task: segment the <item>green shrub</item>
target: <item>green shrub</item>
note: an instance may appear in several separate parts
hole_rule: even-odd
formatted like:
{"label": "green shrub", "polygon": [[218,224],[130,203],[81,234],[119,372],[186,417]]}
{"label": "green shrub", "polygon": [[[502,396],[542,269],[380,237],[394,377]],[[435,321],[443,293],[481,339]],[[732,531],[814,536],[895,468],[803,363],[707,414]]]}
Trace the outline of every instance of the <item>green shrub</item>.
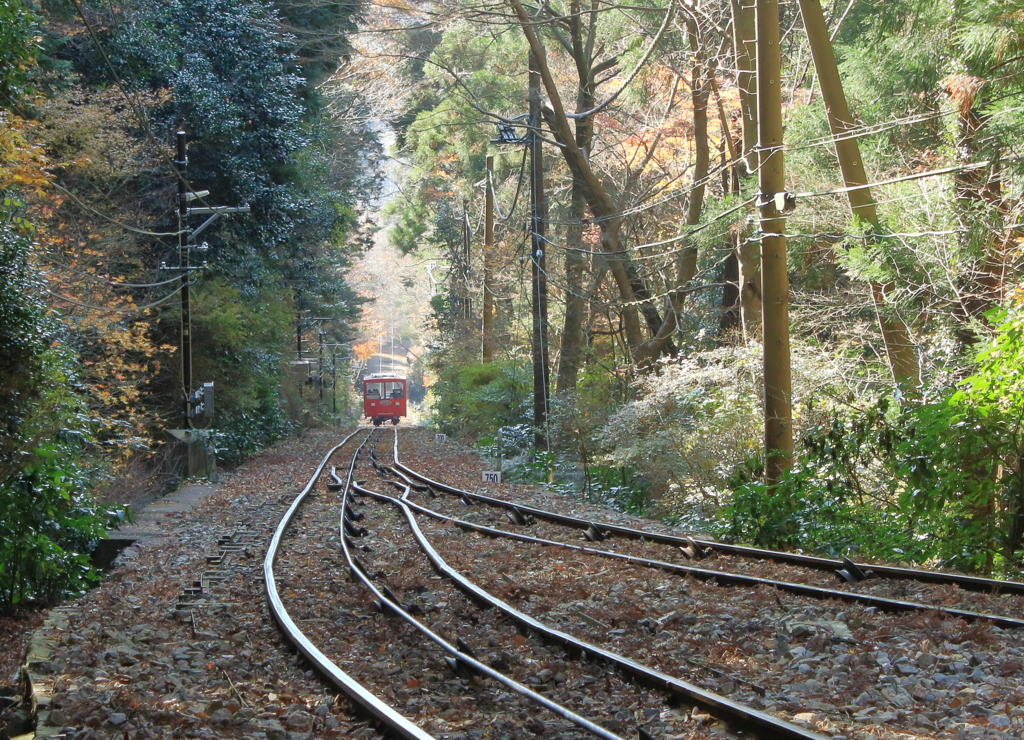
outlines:
{"label": "green shrub", "polygon": [[29,259],[31,228],[15,215],[16,202],[6,198],[0,211],[0,432],[0,612],[8,612],[30,601],[52,602],[83,589],[97,578],[87,554],[110,522],[124,516],[124,511],[103,509],[92,500],[93,472],[83,459],[83,441],[90,439],[88,415],[84,399],[74,392],[77,368],[62,340],[62,331],[43,301],[44,287]]}
{"label": "green shrub", "polygon": [[485,436],[493,436],[499,428],[532,423],[532,379],[529,366],[522,362],[506,361],[489,363],[476,363],[460,366],[456,363],[438,362],[435,366],[439,378],[432,388],[434,398],[432,421],[441,431],[472,440]]}
{"label": "green shrub", "polygon": [[54,603],[65,597],[82,591],[100,578],[90,562],[89,553],[107,529],[124,520],[126,513],[123,508],[99,506],[92,498],[93,474],[79,459],[74,443],[61,440],[36,449],[32,459],[19,476],[0,485],[0,613],[9,612],[30,602]]}
{"label": "green shrub", "polygon": [[920,563],[939,562],[967,570],[1019,572],[1024,548],[1024,479],[1021,472],[1024,441],[1024,314],[998,315],[1001,325],[977,357],[974,373],[955,386],[931,389],[924,400],[907,401],[899,408],[884,398],[865,408],[834,411],[823,421],[804,429],[791,470],[775,490],[764,486],[758,464],[740,466],[732,478],[733,496],[722,523],[722,532],[766,547],[801,547],[828,555],[848,554]]}
{"label": "green shrub", "polygon": [[268,447],[296,429],[298,425],[288,419],[286,415],[273,398],[265,400],[258,409],[253,411],[222,416],[218,421],[219,428],[214,435],[218,461],[229,467],[236,467],[260,450]]}

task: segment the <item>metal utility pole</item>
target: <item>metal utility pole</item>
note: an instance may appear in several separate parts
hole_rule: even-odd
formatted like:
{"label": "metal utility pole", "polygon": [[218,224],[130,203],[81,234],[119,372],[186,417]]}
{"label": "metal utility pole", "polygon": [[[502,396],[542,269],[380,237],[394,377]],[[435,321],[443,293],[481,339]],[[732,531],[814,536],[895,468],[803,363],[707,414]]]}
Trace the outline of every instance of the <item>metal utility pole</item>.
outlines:
{"label": "metal utility pole", "polygon": [[494,228],[493,159],[493,155],[487,155],[486,160],[485,201],[485,226],[482,268],[483,275],[482,322],[482,363],[492,363],[494,346],[493,331],[494,309],[494,302],[491,283],[491,261],[493,248]]}
{"label": "metal utility pole", "polygon": [[529,61],[529,119],[530,131],[529,142],[531,157],[531,201],[532,337],[535,443],[537,449],[546,448],[546,423],[548,408],[549,369],[547,333],[548,318],[547,303],[546,240],[547,203],[544,191],[543,152],[540,132],[542,123],[541,106],[541,75],[537,61],[531,50]]}
{"label": "metal utility pole", "polygon": [[758,128],[760,157],[759,186],[762,280],[762,301],[766,481],[769,486],[777,484],[792,462],[793,445],[792,426],[790,345],[789,338],[787,248],[784,213],[791,209],[790,196],[784,190],[780,39],[778,0],[756,0],[756,28]]}
{"label": "metal utility pole", "polygon": [[341,342],[339,343],[323,343],[321,348],[329,348],[331,351],[331,358],[332,362],[331,367],[332,389],[332,415],[337,416],[337,371],[338,347],[350,346],[352,342]]}
{"label": "metal utility pole", "polygon": [[[819,81],[820,88],[843,177],[845,187],[859,187],[847,193],[854,218],[870,225],[877,234],[880,227],[875,203],[870,188],[864,187],[868,181],[856,138],[850,132],[855,128],[847,103],[830,38],[819,0],[798,0]],[[900,317],[894,313],[888,313],[885,301],[885,287],[875,282],[870,282],[871,290],[892,376],[904,393],[916,391],[920,384],[920,370],[909,330]]]}
{"label": "metal utility pole", "polygon": [[182,371],[181,376],[184,418],[187,426],[191,426],[192,362],[190,308],[190,251],[188,247],[189,234],[187,230],[188,206],[188,195],[186,179],[187,154],[186,131],[177,131],[176,136],[176,158],[173,163],[177,169],[178,228],[179,244],[179,260],[182,271],[180,279],[181,317],[180,343],[182,358]]}

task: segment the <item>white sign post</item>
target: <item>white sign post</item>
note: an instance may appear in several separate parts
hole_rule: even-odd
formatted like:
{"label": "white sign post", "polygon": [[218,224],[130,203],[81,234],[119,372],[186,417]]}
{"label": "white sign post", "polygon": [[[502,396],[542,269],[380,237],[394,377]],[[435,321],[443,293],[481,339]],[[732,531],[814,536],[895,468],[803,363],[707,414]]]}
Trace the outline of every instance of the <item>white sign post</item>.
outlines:
{"label": "white sign post", "polygon": [[499,484],[501,483],[501,471],[484,471],[482,474],[482,482],[486,484],[490,483]]}
{"label": "white sign post", "polygon": [[442,443],[448,441],[448,436],[443,433],[435,433],[435,443]]}

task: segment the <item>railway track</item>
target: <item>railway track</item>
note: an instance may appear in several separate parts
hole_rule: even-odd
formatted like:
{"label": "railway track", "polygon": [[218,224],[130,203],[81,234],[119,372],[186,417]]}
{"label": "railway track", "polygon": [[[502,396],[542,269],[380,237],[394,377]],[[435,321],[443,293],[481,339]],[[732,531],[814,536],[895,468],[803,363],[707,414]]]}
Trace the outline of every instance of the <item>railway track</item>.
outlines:
{"label": "railway track", "polygon": [[[923,571],[871,565],[870,579],[857,582],[822,571],[822,558],[808,564],[765,550],[715,553],[685,538],[545,510],[543,506],[501,500],[437,481],[397,459],[377,462],[379,468],[414,490],[412,508],[439,523],[435,543],[441,551],[499,591],[508,573],[524,579],[530,615],[570,626],[574,635],[595,640],[621,653],[679,674],[683,664],[708,670],[714,680],[696,681],[729,694],[745,685],[766,691],[752,702],[790,717],[835,718],[818,724],[842,737],[886,737],[871,725],[877,722],[905,737],[1012,736],[1004,732],[1024,699],[1020,685],[1023,607],[1016,583]],[[604,572],[617,586],[633,596],[631,617],[617,621],[601,602],[575,601],[580,583]],[[529,569],[482,567],[452,544],[455,527],[474,538],[496,542],[491,558],[529,561]],[[738,620],[713,614],[725,600],[756,605],[731,616],[758,616],[743,626],[759,639],[773,623],[775,646],[768,650],[736,629]],[[674,574],[674,580],[643,576],[640,568]],[[676,598],[655,598],[659,590],[670,596],[673,581],[684,583]],[[612,561],[608,566],[579,566],[582,559]],[[694,544],[706,552],[699,564],[693,562]],[[697,579],[706,579],[711,590],[694,586]],[[960,723],[955,734],[943,735],[942,730]],[[762,574],[760,581],[747,578],[752,569]],[[713,590],[736,595],[707,597]],[[420,466],[431,465],[420,451]]]}
{"label": "railway track", "polygon": [[[458,526],[492,536],[507,537],[537,544],[562,546],[582,552],[601,553],[609,557],[724,585],[755,588],[761,586],[813,598],[832,599],[892,612],[933,612],[974,622],[980,621],[1011,629],[1024,628],[1024,598],[1005,598],[1024,596],[1024,583],[956,574],[824,558],[682,537],[569,515],[477,493],[438,481],[400,462],[395,433],[391,472],[413,489],[432,493],[428,515],[442,517]],[[970,609],[950,605],[950,589],[974,592],[965,598]],[[901,598],[911,593],[905,582],[941,587],[945,590],[918,590],[919,601]],[[468,514],[473,503],[504,512],[504,517]],[[436,493],[449,495],[435,499]]]}
{"label": "railway track", "polygon": [[[861,582],[825,569],[853,564],[819,559],[808,562],[763,550],[715,550],[708,543],[515,503],[442,482],[399,457],[398,432],[359,430],[329,452],[279,525],[263,567],[275,621],[312,664],[394,737],[437,738],[695,738],[728,736],[767,738],[844,738],[965,736],[963,728],[1010,721],[1024,691],[1013,678],[1024,663],[1024,612],[1015,584],[940,574],[860,566]],[[1006,646],[986,663],[972,651],[999,640]],[[910,587],[921,600],[883,596],[863,590],[905,592]],[[994,726],[978,737],[1012,737]],[[958,734],[941,733],[957,723]]]}
{"label": "railway track", "polygon": [[[596,644],[580,640],[514,608],[451,567],[431,544],[437,528],[420,525],[409,485],[374,477],[368,482],[355,482],[360,475],[384,469],[377,461],[376,433],[358,432],[329,452],[277,528],[263,567],[272,613],[286,635],[318,670],[396,737],[411,738],[447,737],[455,729],[501,737],[552,736],[561,738],[716,737],[726,729],[738,737],[816,739],[826,737],[816,730],[781,719]],[[330,552],[324,572],[294,572],[288,567],[289,549]],[[405,671],[400,662],[390,686],[359,666],[371,666],[382,651],[413,659]],[[366,629],[339,646],[334,627],[359,620]],[[339,548],[326,547],[319,541],[331,522]],[[326,603],[317,596],[328,582],[334,584],[332,599]],[[341,566],[352,579],[339,583]]]}

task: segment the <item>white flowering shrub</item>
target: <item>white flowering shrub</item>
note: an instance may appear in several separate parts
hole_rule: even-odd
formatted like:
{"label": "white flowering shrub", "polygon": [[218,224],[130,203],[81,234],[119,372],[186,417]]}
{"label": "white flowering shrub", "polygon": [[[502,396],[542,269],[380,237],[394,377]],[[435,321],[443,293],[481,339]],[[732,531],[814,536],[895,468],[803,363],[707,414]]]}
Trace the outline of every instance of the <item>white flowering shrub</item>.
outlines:
{"label": "white flowering shrub", "polygon": [[[709,520],[728,499],[728,479],[737,465],[760,453],[763,433],[761,345],[749,344],[723,347],[691,356],[664,361],[657,370],[636,380],[636,398],[611,415],[598,434],[608,464],[635,469],[650,481],[658,509],[693,523]],[[792,353],[795,431],[812,423],[831,408],[855,402],[871,379],[865,364],[817,347],[793,344]]]}

